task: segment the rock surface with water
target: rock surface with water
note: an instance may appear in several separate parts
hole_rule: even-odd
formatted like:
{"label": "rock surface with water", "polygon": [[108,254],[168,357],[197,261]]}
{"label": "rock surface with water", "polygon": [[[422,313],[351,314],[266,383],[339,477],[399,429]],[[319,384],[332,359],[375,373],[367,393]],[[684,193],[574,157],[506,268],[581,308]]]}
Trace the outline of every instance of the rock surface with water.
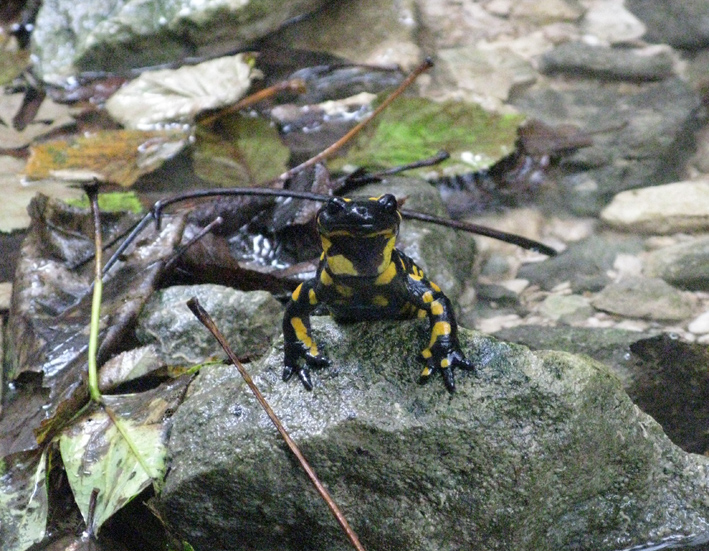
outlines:
{"label": "rock surface with water", "polygon": [[269,293],[262,291],[245,292],[217,285],[194,285],[190,286],[172,286],[154,293],[141,313],[136,330],[136,335],[142,344],[156,344],[158,357],[168,365],[194,365],[205,361],[213,356],[225,357],[218,343],[187,307],[186,302],[195,296],[211,316],[223,320],[220,329],[240,357],[248,356],[255,357],[262,355],[279,332],[283,309],[279,302]]}
{"label": "rock surface with water", "polygon": [[[709,504],[704,500],[709,482],[708,459],[685,453],[671,443],[654,420],[640,411],[622,390],[619,380],[600,363],[561,352],[537,352],[461,330],[462,349],[479,365],[477,375],[457,372],[458,392],[449,396],[438,377],[422,387],[415,383],[420,366],[414,359],[428,341],[425,321],[338,325],[324,317],[314,321],[315,339],[324,344],[334,365],[314,374],[315,390],[307,393],[297,381],[281,382],[282,342],[264,360],[249,366],[256,382],[333,495],[367,548],[397,550],[423,549],[614,550],[636,544],[705,533],[709,516]],[[175,417],[170,444],[172,467],[159,503],[165,517],[195,548],[239,550],[299,549],[349,550],[344,537],[233,367],[206,368]]]}
{"label": "rock surface with water", "polygon": [[32,37],[33,52],[37,59],[35,67],[45,81],[60,85],[81,72],[118,72],[182,61],[187,59],[220,55],[232,52],[273,31],[290,19],[308,14],[324,4],[326,0],[292,0],[273,2],[266,0],[237,1],[231,0],[209,0],[197,2],[186,0],[172,0],[157,2],[138,0],[118,0],[111,2],[96,2],[92,0],[49,0],[44,2],[38,16]]}
{"label": "rock surface with water", "polygon": [[602,220],[610,225],[624,230],[656,234],[661,234],[688,231],[700,231],[709,229],[709,182],[702,180],[697,181],[675,182],[662,185],[631,190],[617,194],[601,213]]}
{"label": "rock surface with water", "polygon": [[562,161],[563,173],[558,182],[560,194],[566,208],[579,215],[596,215],[618,193],[625,190],[673,182],[680,178],[684,166],[694,149],[694,131],[696,123],[696,112],[700,105],[698,95],[684,82],[676,78],[672,78],[638,87],[609,83],[602,87],[591,86],[582,81],[571,81],[562,88],[545,84],[534,87],[512,99],[512,103],[523,112],[550,124],[576,124],[589,131],[599,131],[593,138],[593,146],[582,149]]}

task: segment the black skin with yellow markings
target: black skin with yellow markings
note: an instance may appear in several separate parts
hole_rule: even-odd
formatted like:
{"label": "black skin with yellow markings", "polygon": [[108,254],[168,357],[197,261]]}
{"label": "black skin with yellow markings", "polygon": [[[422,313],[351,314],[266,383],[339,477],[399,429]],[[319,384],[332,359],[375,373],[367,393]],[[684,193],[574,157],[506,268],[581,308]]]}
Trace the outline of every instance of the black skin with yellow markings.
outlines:
{"label": "black skin with yellow markings", "polygon": [[310,368],[328,366],[329,362],[312,338],[310,326],[310,315],[319,304],[324,304],[337,321],[369,321],[383,319],[402,319],[414,317],[429,317],[431,335],[428,347],[421,352],[420,359],[425,365],[421,377],[422,382],[440,370],[446,387],[451,394],[455,389],[453,368],[473,370],[475,365],[462,354],[457,336],[457,327],[449,300],[435,283],[429,281],[413,260],[394,247],[401,218],[394,195],[387,194],[377,198],[359,199],[332,197],[317,214],[317,226],[322,240],[323,250],[316,277],[301,284],[294,292],[286,308],[283,324],[285,350],[283,378],[286,382],[296,372],[306,389],[312,390]]}

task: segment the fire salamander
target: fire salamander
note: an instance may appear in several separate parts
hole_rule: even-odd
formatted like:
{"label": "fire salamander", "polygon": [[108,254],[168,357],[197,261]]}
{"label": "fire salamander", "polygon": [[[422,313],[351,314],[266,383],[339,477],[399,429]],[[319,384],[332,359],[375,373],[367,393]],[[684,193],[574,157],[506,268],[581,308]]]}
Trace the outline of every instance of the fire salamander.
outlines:
{"label": "fire salamander", "polygon": [[296,372],[306,389],[312,390],[310,368],[328,366],[329,362],[312,339],[309,316],[319,304],[324,303],[336,321],[363,321],[428,317],[430,324],[430,342],[418,358],[425,364],[421,377],[421,382],[440,370],[447,390],[452,393],[455,389],[453,367],[474,370],[474,364],[463,356],[457,337],[457,327],[449,300],[435,283],[429,281],[413,260],[394,247],[401,219],[395,196],[387,193],[377,198],[361,199],[331,198],[318,213],[317,220],[323,251],[315,278],[302,283],[296,288],[286,308],[283,324],[285,352],[283,378],[287,382]]}

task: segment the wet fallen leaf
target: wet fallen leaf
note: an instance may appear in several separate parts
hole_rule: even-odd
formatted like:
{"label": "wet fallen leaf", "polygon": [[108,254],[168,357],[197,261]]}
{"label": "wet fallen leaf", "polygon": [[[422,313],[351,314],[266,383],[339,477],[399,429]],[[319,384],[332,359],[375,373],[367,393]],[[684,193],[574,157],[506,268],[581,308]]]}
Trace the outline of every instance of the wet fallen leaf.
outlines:
{"label": "wet fallen leaf", "polygon": [[26,176],[33,179],[39,179],[51,177],[72,180],[90,180],[94,176],[103,181],[115,183],[126,187],[131,185],[141,176],[157,169],[168,159],[177,154],[187,143],[190,135],[180,130],[158,131],[122,130],[108,130],[66,140],[55,140],[32,146],[25,171]]}
{"label": "wet fallen leaf", "polygon": [[24,100],[24,94],[0,94],[0,150],[12,150],[21,149],[27,146],[35,139],[63,127],[74,124],[74,120],[70,115],[70,107],[56,103],[49,98],[45,98],[32,121],[27,124],[22,130],[18,130],[13,127],[13,119],[21,108]]}
{"label": "wet fallen leaf", "polygon": [[155,345],[148,345],[120,353],[109,360],[100,368],[99,375],[99,386],[102,392],[104,392],[122,383],[135,379],[152,372],[164,365],[159,358]]}
{"label": "wet fallen leaf", "polygon": [[[518,129],[523,120],[522,115],[510,114],[501,115],[489,113],[477,105],[451,101],[438,103],[422,98],[399,98],[370,126],[365,129],[345,156],[334,161],[331,165],[335,169],[347,165],[378,167],[391,167],[406,164],[430,157],[442,149],[451,154],[451,159],[435,167],[434,171],[447,174],[463,173],[488,167],[513,151]],[[431,167],[412,172],[431,174]]]}
{"label": "wet fallen leaf", "polygon": [[[85,402],[86,353],[91,297],[88,291],[92,279],[93,224],[88,211],[72,208],[60,202],[38,196],[31,205],[33,224],[23,245],[13,290],[13,302],[8,325],[8,379],[24,392],[20,399],[6,400],[6,407],[0,420],[0,451],[4,454],[34,449],[52,438]],[[181,238],[182,218],[166,217],[160,230],[150,225],[107,276],[104,287],[99,358],[106,358],[124,338],[162,273],[165,258],[170,256]],[[132,226],[136,218],[125,214],[103,213],[102,224],[105,243],[110,243]]]}
{"label": "wet fallen leaf", "polygon": [[10,232],[27,228],[30,224],[31,219],[27,209],[33,197],[38,193],[54,198],[65,200],[70,199],[77,199],[83,195],[83,191],[77,187],[72,187],[66,182],[60,182],[48,180],[29,182],[24,181],[22,175],[26,165],[26,161],[7,156],[0,156],[0,188],[4,192],[3,200],[0,204],[0,232]]}
{"label": "wet fallen leaf", "polygon": [[166,383],[153,390],[134,395],[104,396],[106,408],[114,413],[110,416],[103,409],[91,412],[63,432],[59,440],[61,453],[68,479],[77,504],[85,520],[89,521],[89,505],[92,491],[97,487],[98,493],[92,527],[96,534],[105,521],[153,482],[160,484],[166,471],[167,436],[170,425],[169,412],[178,405],[190,378],[184,377]]}
{"label": "wet fallen leaf", "polygon": [[3,551],[23,551],[33,544],[40,541],[45,535],[48,513],[48,505],[47,490],[45,478],[46,474],[47,454],[46,449],[44,453],[34,452],[24,452],[3,458],[0,479],[0,539]]}
{"label": "wet fallen leaf", "polygon": [[25,70],[29,64],[29,50],[17,50],[15,51],[0,47],[0,86],[4,86],[10,83]]}
{"label": "wet fallen leaf", "polygon": [[160,70],[146,72],[117,91],[106,103],[106,108],[113,118],[128,128],[138,128],[149,129],[158,124],[170,121],[191,122],[199,112],[224,106],[234,103],[244,96],[251,83],[254,74],[251,61],[252,57],[247,54],[219,58],[191,66],[185,66],[175,70]]}
{"label": "wet fallen leaf", "polygon": [[252,186],[275,178],[287,169],[289,150],[282,142],[276,129],[265,119],[234,114],[223,117],[214,125],[214,129],[198,128],[194,157],[194,170],[197,175],[211,183],[226,187]]}

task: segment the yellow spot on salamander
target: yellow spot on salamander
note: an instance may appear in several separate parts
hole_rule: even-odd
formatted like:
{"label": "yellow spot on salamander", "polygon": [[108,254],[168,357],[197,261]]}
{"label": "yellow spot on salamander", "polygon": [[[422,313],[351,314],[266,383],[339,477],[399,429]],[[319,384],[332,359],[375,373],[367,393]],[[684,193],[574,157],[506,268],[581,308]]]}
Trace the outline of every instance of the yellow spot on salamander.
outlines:
{"label": "yellow spot on salamander", "polygon": [[293,292],[291,297],[294,302],[298,301],[303,284],[302,283],[298,285],[298,286]]}
{"label": "yellow spot on salamander", "polygon": [[296,338],[307,347],[312,349],[314,345],[312,340],[308,333],[306,328],[302,320],[298,317],[293,317],[290,322],[296,334]]}
{"label": "yellow spot on salamander", "polygon": [[446,358],[445,358],[441,360],[440,366],[441,368],[445,368],[449,367],[450,363],[448,359]]}
{"label": "yellow spot on salamander", "polygon": [[320,281],[323,285],[328,286],[333,284],[333,281],[330,275],[327,271],[323,269],[321,272],[320,277]]}
{"label": "yellow spot on salamander", "polygon": [[426,291],[423,295],[422,298],[424,302],[425,303],[429,303],[433,302],[433,296],[431,292],[430,291]]}
{"label": "yellow spot on salamander", "polygon": [[335,287],[336,291],[342,296],[347,297],[352,297],[353,295],[353,289],[344,285],[336,284]]}
{"label": "yellow spot on salamander", "polygon": [[324,255],[325,255],[332,245],[332,242],[327,237],[323,236],[321,236],[321,242]]}
{"label": "yellow spot on salamander", "polygon": [[431,281],[429,282],[431,286],[434,290],[434,291],[439,292],[441,291],[440,287],[436,284],[433,282]]}
{"label": "yellow spot on salamander", "polygon": [[428,347],[421,352],[422,357],[426,359],[431,358],[432,354],[431,350]]}
{"label": "yellow spot on salamander", "polygon": [[327,264],[331,272],[338,275],[351,275],[356,276],[358,273],[352,262],[343,255],[335,255],[327,258]]}
{"label": "yellow spot on salamander", "polygon": [[417,313],[417,317],[419,318],[423,318],[427,316],[427,314],[426,310],[420,309],[419,309]]}
{"label": "yellow spot on salamander", "polygon": [[382,262],[378,267],[376,272],[380,274],[386,271],[391,262],[391,255],[394,248],[395,247],[396,237],[392,235],[388,240],[384,248],[382,255]]}
{"label": "yellow spot on salamander", "polygon": [[390,262],[388,266],[385,271],[380,274],[375,281],[375,285],[380,286],[389,284],[395,277],[397,272],[395,263]]}
{"label": "yellow spot on salamander", "polygon": [[372,304],[376,304],[375,305],[384,307],[388,305],[389,301],[385,296],[381,295],[375,295],[371,300]]}
{"label": "yellow spot on salamander", "polygon": [[450,323],[443,321],[437,321],[433,326],[431,333],[431,339],[428,347],[432,347],[439,337],[447,335],[451,333],[451,327]]}
{"label": "yellow spot on salamander", "polygon": [[308,295],[310,304],[313,305],[317,304],[318,301],[314,290],[312,289],[310,289]]}
{"label": "yellow spot on salamander", "polygon": [[426,367],[422,370],[421,375],[423,377],[429,377],[430,375],[430,371],[428,367]]}
{"label": "yellow spot on salamander", "polygon": [[436,301],[431,304],[431,313],[436,316],[442,315],[443,311],[443,307],[439,301]]}

